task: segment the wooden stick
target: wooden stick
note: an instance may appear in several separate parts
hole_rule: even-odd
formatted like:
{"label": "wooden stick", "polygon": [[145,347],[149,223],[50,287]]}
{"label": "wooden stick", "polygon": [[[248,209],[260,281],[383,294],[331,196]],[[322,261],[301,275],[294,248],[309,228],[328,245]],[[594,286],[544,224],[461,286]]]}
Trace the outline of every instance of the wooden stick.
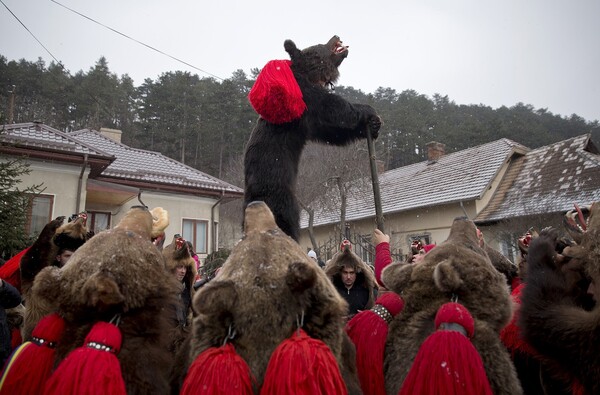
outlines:
{"label": "wooden stick", "polygon": [[376,219],[376,223],[377,227],[381,232],[385,233],[384,228],[384,219],[382,211],[381,197],[379,184],[377,167],[375,153],[374,143],[371,135],[371,131],[369,126],[367,126],[367,141],[370,165],[375,207]]}

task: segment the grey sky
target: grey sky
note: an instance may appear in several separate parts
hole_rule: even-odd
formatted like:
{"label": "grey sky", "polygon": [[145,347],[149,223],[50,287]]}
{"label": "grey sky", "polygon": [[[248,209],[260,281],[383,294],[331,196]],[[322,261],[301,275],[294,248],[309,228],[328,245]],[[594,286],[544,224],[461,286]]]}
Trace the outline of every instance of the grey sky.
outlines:
{"label": "grey sky", "polygon": [[[589,120],[600,119],[600,0],[421,0],[357,1],[304,0],[292,3],[279,0],[200,1],[196,0],[55,0],[60,3],[134,38],[220,78],[229,78],[234,70],[261,67],[270,59],[287,59],[282,42],[290,37],[301,48],[325,42],[336,33],[350,49],[350,54],[341,67],[340,85],[351,86],[369,93],[380,87],[392,88],[399,92],[410,89],[429,96],[439,92],[459,104],[483,104],[495,108],[523,102],[565,116],[575,113]],[[208,75],[149,49],[73,13],[49,0],[2,0],[70,72],[87,71],[102,55],[108,59],[110,70],[118,75],[129,74],[138,86],[146,78],[156,79],[164,71],[185,70],[203,77]],[[40,56],[49,63],[52,58],[0,3],[0,54],[11,60],[22,59],[34,61]]]}

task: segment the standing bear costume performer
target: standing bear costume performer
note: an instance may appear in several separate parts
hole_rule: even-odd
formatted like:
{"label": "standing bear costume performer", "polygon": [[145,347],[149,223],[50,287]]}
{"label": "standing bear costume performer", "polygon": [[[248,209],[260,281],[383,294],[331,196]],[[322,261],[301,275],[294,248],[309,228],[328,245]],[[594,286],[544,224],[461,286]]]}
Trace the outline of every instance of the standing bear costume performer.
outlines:
{"label": "standing bear costume performer", "polygon": [[181,394],[193,394],[202,389],[210,394],[290,394],[304,395],[360,393],[355,370],[354,355],[345,354],[350,343],[344,332],[344,327],[347,305],[319,267],[315,265],[298,244],[279,229],[269,208],[262,202],[253,202],[247,206],[245,213],[245,236],[232,251],[217,277],[204,286],[194,297],[194,310],[198,313],[193,322],[187,373]]}
{"label": "standing bear costume performer", "polygon": [[[387,394],[393,394],[473,394],[516,395],[523,393],[508,353],[500,340],[499,333],[511,318],[511,302],[505,277],[493,267],[485,251],[479,244],[475,224],[465,218],[456,218],[453,223],[448,239],[426,254],[421,262],[416,264],[393,263],[383,270],[382,280],[386,288],[399,294],[405,302],[401,313],[392,320],[388,331],[384,368]],[[459,362],[449,357],[453,354],[461,357]],[[444,355],[443,350],[450,347],[448,355]]]}
{"label": "standing bear costume performer", "polygon": [[326,43],[299,50],[292,40],[285,40],[284,47],[292,60],[273,60],[262,69],[249,95],[250,102],[260,116],[245,149],[245,206],[254,201],[264,201],[270,208],[280,229],[297,241],[299,230],[299,209],[295,196],[296,182],[300,158],[307,140],[336,145],[346,145],[371,133],[373,138],[377,138],[381,121],[375,110],[369,105],[351,103],[327,89],[339,78],[338,68],[348,54],[348,47],[343,46],[338,36],[334,36]]}

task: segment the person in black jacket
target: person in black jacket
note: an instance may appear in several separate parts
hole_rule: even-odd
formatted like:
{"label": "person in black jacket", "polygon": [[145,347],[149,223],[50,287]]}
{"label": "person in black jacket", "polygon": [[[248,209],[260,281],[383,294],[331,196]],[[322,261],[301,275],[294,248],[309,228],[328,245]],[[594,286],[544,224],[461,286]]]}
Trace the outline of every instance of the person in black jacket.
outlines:
{"label": "person in black jacket", "polygon": [[16,307],[21,303],[21,296],[18,290],[10,284],[0,278],[0,355],[1,361],[0,366],[3,366],[11,351],[11,333],[7,321],[7,316],[5,310]]}

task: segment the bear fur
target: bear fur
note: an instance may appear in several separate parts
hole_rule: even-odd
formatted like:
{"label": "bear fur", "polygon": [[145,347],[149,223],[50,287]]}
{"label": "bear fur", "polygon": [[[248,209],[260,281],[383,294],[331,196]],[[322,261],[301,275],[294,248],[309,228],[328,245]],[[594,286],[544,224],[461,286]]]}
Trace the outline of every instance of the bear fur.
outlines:
{"label": "bear fur", "polygon": [[32,290],[32,297],[46,300],[66,321],[65,331],[56,348],[56,364],[60,363],[73,349],[82,345],[93,324],[99,321],[109,321],[118,316],[120,320],[118,326],[122,334],[122,347],[117,356],[120,362],[123,377],[128,394],[164,394],[169,392],[168,374],[173,361],[168,349],[169,322],[165,310],[176,302],[177,282],[166,270],[164,258],[151,240],[153,225],[152,215],[145,207],[137,206],[132,208],[115,228],[97,234],[75,252],[63,268],[47,267],[36,276]]}
{"label": "bear fur", "polygon": [[394,394],[398,393],[424,340],[435,331],[434,320],[437,311],[445,303],[455,300],[467,308],[475,320],[475,332],[471,340],[481,357],[494,395],[513,395],[523,393],[507,350],[500,341],[499,332],[508,322],[513,311],[505,277],[493,267],[485,251],[479,244],[475,224],[465,218],[456,218],[453,223],[448,239],[426,254],[422,261],[416,264],[393,263],[383,270],[382,280],[386,288],[401,295],[405,303],[403,311],[393,319],[389,327],[384,365],[387,393]]}
{"label": "bear fur", "polygon": [[197,315],[194,319],[190,344],[191,351],[186,366],[190,365],[200,353],[211,347],[221,347],[230,331],[235,331],[235,336],[229,340],[234,346],[236,351],[247,363],[255,380],[255,393],[260,391],[269,359],[277,346],[292,335],[298,329],[297,320],[303,320],[302,328],[312,337],[323,341],[331,350],[337,361],[350,393],[360,393],[356,373],[353,347],[346,337],[344,328],[347,305],[327,278],[325,274],[307,255],[298,244],[279,229],[271,212],[264,202],[255,202],[248,205],[245,212],[245,235],[234,248],[217,276],[195,294],[193,304]]}
{"label": "bear fur", "polygon": [[45,300],[30,298],[30,291],[36,275],[44,268],[50,266],[56,267],[60,264],[55,259],[61,249],[67,249],[75,251],[91,237],[86,227],[86,214],[80,214],[76,219],[64,224],[64,216],[58,217],[47,224],[36,240],[23,256],[20,263],[21,287],[21,292],[25,301],[25,308],[23,324],[21,331],[22,338],[26,341],[31,340],[31,333],[41,318],[56,308]]}
{"label": "bear fur", "polygon": [[179,265],[183,265],[187,270],[182,282],[178,284],[178,288],[176,294],[177,304],[172,307],[169,313],[171,318],[172,326],[170,346],[171,351],[176,354],[187,336],[189,332],[192,317],[191,310],[191,303],[194,290],[193,286],[196,279],[197,272],[195,260],[191,256],[185,239],[179,235],[175,235],[172,242],[167,246],[163,248],[162,253],[165,259],[167,269],[171,276],[175,276],[175,271]]}
{"label": "bear fur", "polygon": [[[566,246],[560,241],[557,229],[543,229],[539,236],[530,243],[527,264],[527,284],[523,291],[520,322],[524,337],[559,377],[575,386],[581,385],[588,394],[600,394],[600,358],[598,352],[600,348],[600,262],[600,202],[595,202],[591,207],[587,225],[587,231],[581,233],[577,239],[577,244]],[[582,298],[581,293],[589,289],[593,291],[595,298],[590,307]],[[581,275],[586,281],[582,284],[578,279]]]}
{"label": "bear fur", "polygon": [[[342,249],[331,258],[323,269],[327,276],[339,292],[344,292],[345,287],[342,281],[341,272],[345,266],[349,266],[353,267],[356,273],[356,279],[353,286],[366,288],[369,293],[368,303],[359,310],[369,310],[375,305],[376,293],[378,288],[374,272],[358,255],[353,252],[349,243],[343,244]],[[352,318],[350,315],[348,319]],[[352,316],[357,313],[353,313]]]}
{"label": "bear fur", "polygon": [[270,123],[260,116],[245,148],[244,168],[245,176],[245,193],[244,208],[252,201],[264,201],[274,214],[278,227],[294,239],[298,241],[299,231],[299,208],[295,195],[298,167],[302,152],[307,142],[312,141],[341,146],[366,137],[369,130],[373,138],[377,138],[381,121],[375,110],[370,105],[351,103],[329,91],[326,87],[336,82],[339,75],[338,68],[348,54],[347,47],[342,46],[339,37],[334,36],[325,44],[315,45],[300,51],[292,40],[285,40],[284,47],[291,59],[291,69],[301,91],[306,108],[301,117],[290,122],[280,124]]}

